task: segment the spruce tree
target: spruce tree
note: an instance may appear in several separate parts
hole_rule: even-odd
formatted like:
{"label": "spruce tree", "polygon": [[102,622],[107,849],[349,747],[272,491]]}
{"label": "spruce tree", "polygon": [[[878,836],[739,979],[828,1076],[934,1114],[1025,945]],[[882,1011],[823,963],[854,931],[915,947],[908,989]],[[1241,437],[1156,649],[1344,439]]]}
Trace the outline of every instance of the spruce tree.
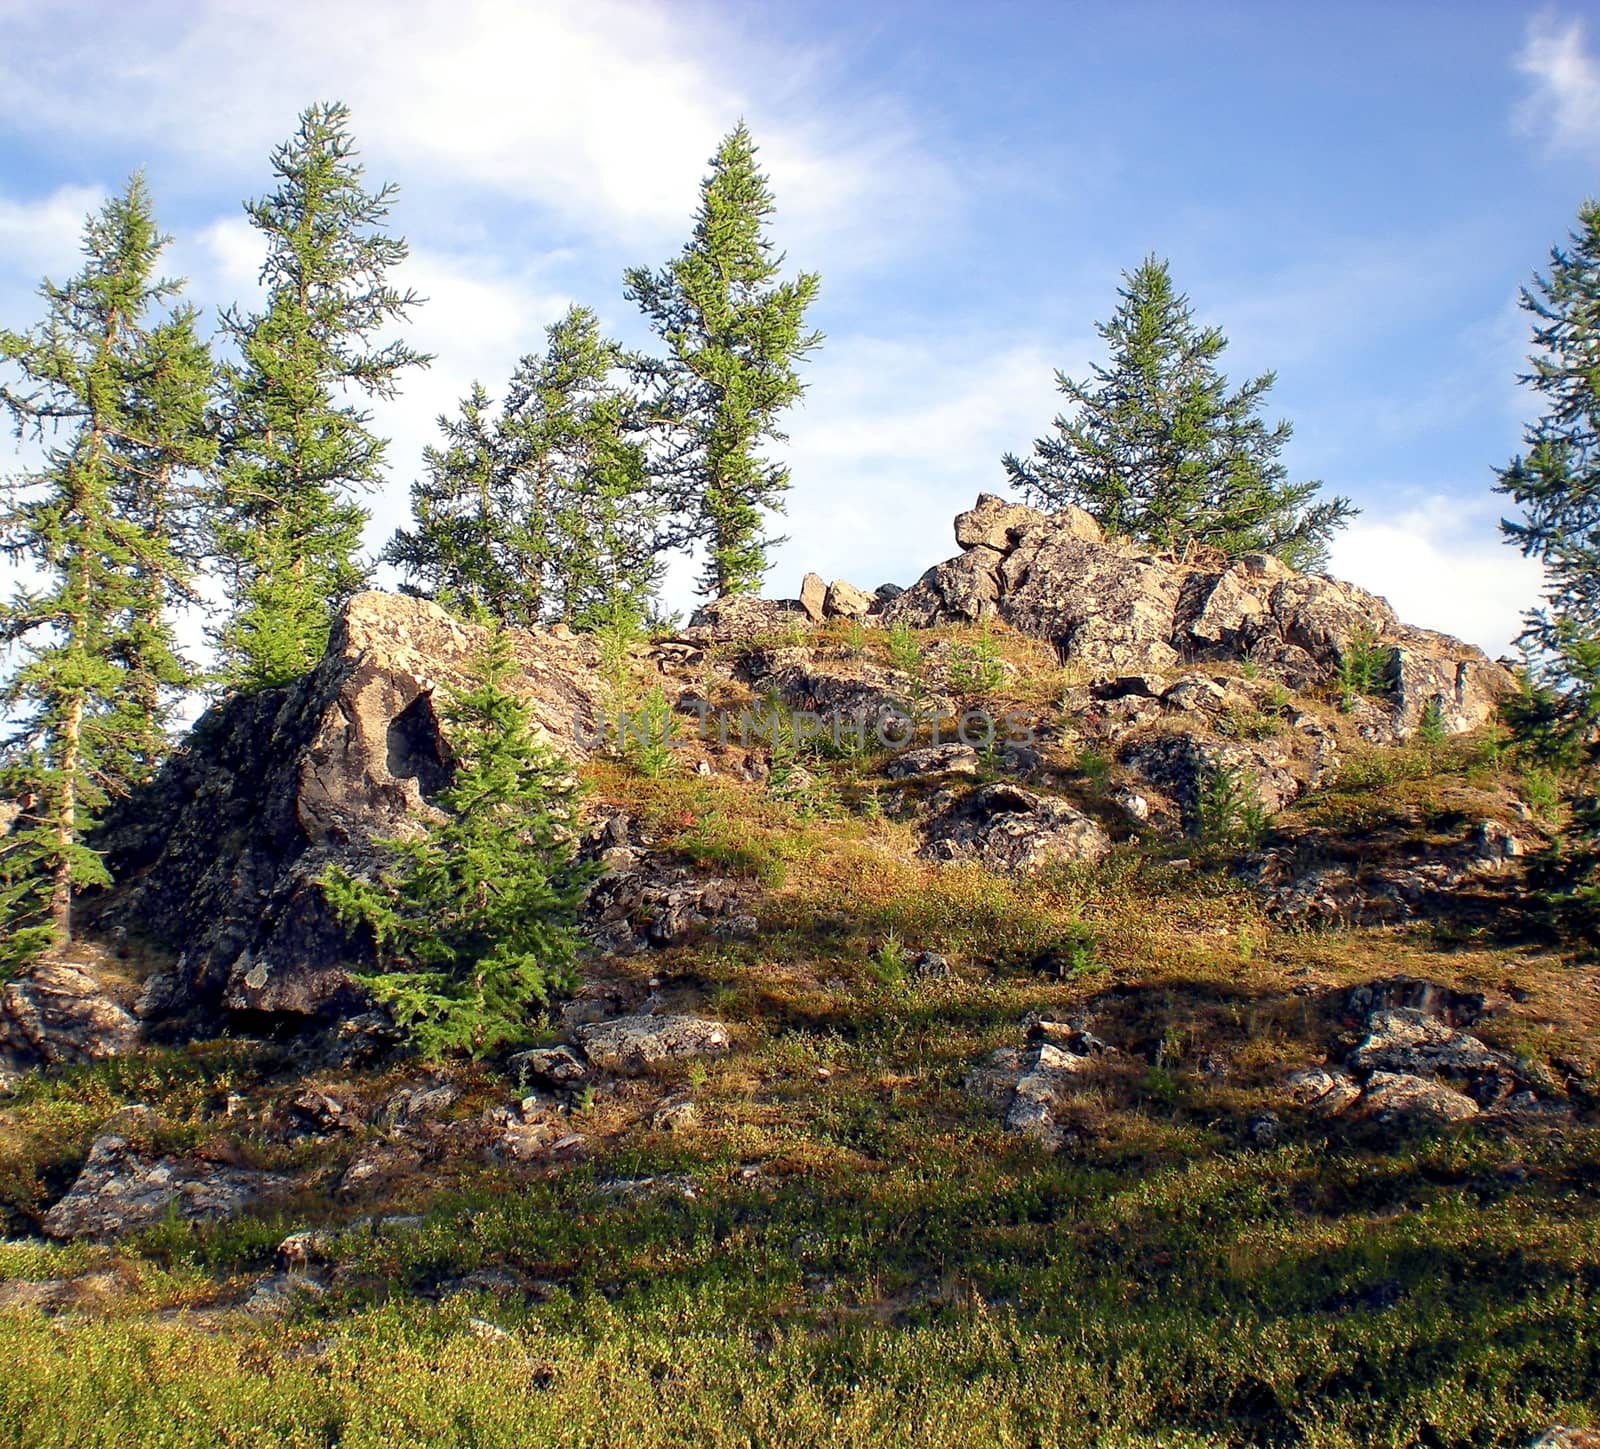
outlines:
{"label": "spruce tree", "polygon": [[1533,318],[1531,370],[1520,379],[1537,394],[1545,411],[1524,431],[1525,450],[1498,472],[1497,490],[1517,503],[1522,517],[1501,521],[1506,538],[1545,567],[1545,606],[1528,614],[1522,639],[1530,658],[1528,689],[1511,707],[1511,721],[1526,750],[1579,778],[1573,833],[1557,892],[1563,913],[1591,935],[1600,925],[1600,807],[1594,802],[1600,771],[1600,202],[1584,203],[1567,248],[1552,248],[1549,270],[1521,292],[1521,306]]}
{"label": "spruce tree", "polygon": [[660,507],[647,472],[636,403],[618,379],[621,350],[602,335],[594,312],[576,306],[546,331],[547,350],[523,358],[511,380],[503,416],[493,416],[491,399],[480,385],[461,403],[458,417],[439,419],[446,446],[426,451],[424,476],[412,488],[415,528],[397,532],[384,556],[408,575],[408,586],[468,614],[518,626],[557,621],[588,629],[617,611],[642,615],[659,576],[656,552]]}
{"label": "spruce tree", "polygon": [[469,688],[451,692],[444,714],[456,768],[451,782],[436,797],[445,819],[423,825],[418,834],[382,843],[388,859],[370,879],[332,868],[322,881],[329,901],[342,923],[371,933],[378,969],[358,978],[392,1013],[425,1059],[462,1051],[478,1057],[529,1036],[529,1014],[555,991],[571,986],[578,947],[576,912],[593,873],[576,859],[576,782],[564,761],[535,739],[527,708],[506,684],[516,665],[506,634],[496,628],[474,664]]}
{"label": "spruce tree", "polygon": [[145,184],[137,175],[84,226],[84,268],[63,286],[44,282],[45,322],[27,333],[0,331],[0,359],[18,376],[0,394],[19,435],[38,440],[44,456],[36,470],[13,481],[13,501],[0,516],[0,548],[31,578],[0,611],[0,642],[21,647],[21,663],[0,690],[0,706],[16,725],[0,766],[0,794],[22,807],[0,845],[0,963],[13,967],[71,934],[73,897],[82,886],[106,883],[105,868],[83,838],[97,811],[151,772],[165,748],[164,713],[191,677],[174,646],[167,606],[190,586],[191,550],[183,526],[195,470],[210,458],[206,408],[211,369],[189,309],[173,305],[182,284],[158,277],[155,268],[168,239],[157,230]]}
{"label": "spruce tree", "polygon": [[669,351],[666,359],[638,359],[638,374],[650,389],[654,415],[667,429],[663,468],[676,505],[687,516],[686,539],[704,544],[707,556],[700,588],[708,595],[753,592],[760,584],[773,540],[764,536],[764,513],[781,510],[789,469],[765,456],[763,444],[785,441],[778,416],[804,393],[795,365],[822,342],[822,333],[805,329],[804,314],[817,294],[819,279],[813,272],[778,281],[785,260],[765,229],[776,207],[767,179],[756,167],[757,149],[743,121],[720,144],[704,182],[692,236],[680,254],[659,271],[636,267],[625,274],[626,295],[638,305]]}
{"label": "spruce tree", "polygon": [[1110,348],[1109,360],[1082,383],[1057,372],[1058,387],[1073,406],[1054,421],[1055,435],[1037,440],[1028,460],[1009,453],[1002,460],[1013,486],[1046,507],[1081,506],[1109,532],[1158,547],[1185,547],[1190,541],[1218,548],[1230,556],[1264,550],[1303,570],[1325,565],[1329,537],[1358,510],[1342,497],[1314,503],[1320,482],[1291,483],[1279,456],[1292,433],[1288,421],[1269,427],[1259,414],[1276,376],[1264,373],[1231,392],[1216,362],[1228,344],[1220,329],[1197,327],[1187,297],[1174,290],[1168,264],[1151,256],[1124,280],[1116,313],[1095,328]]}
{"label": "spruce tree", "polygon": [[384,230],[396,188],[366,189],[344,105],[321,102],[304,111],[296,134],[272,153],[277,189],[245,209],[266,244],[264,309],[256,313],[225,312],[222,327],[239,354],[227,369],[221,457],[221,507],[214,541],[230,593],[231,615],[218,640],[227,683],[246,688],[281,684],[310,668],[322,654],[336,607],[367,580],[358,552],[367,513],[356,498],[382,481],[386,442],[370,431],[371,412],[342,399],[352,393],[392,399],[406,370],[432,360],[397,340],[381,341],[382,332],[406,318],[421,299],[390,284],[389,275],[408,255],[406,243]]}

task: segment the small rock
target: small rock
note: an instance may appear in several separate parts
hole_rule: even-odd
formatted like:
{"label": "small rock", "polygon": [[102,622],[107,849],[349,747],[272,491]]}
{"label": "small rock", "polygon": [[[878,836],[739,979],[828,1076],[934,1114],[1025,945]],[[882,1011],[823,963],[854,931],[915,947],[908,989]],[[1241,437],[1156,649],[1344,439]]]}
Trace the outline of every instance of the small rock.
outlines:
{"label": "small rock", "polygon": [[1253,1115],[1245,1125],[1245,1138],[1253,1145],[1259,1147],[1269,1147],[1275,1144],[1281,1136],[1282,1122],[1275,1113],[1268,1111]]}
{"label": "small rock", "polygon": [[700,1120],[698,1108],[692,1101],[682,1100],[665,1103],[653,1114],[652,1125],[656,1130],[671,1131],[682,1131],[690,1129],[698,1125]]}
{"label": "small rock", "polygon": [[980,761],[977,749],[964,744],[950,743],[904,751],[891,759],[885,769],[885,774],[892,779],[900,779],[941,775],[958,775],[975,776],[979,773]]}
{"label": "small rock", "polygon": [[1312,1067],[1292,1073],[1285,1084],[1295,1105],[1309,1110],[1317,1117],[1326,1118],[1337,1116],[1355,1103],[1361,1097],[1361,1088],[1356,1079],[1346,1072],[1319,1067]]}
{"label": "small rock", "polygon": [[874,601],[872,596],[843,580],[836,580],[828,586],[823,606],[825,617],[857,618],[864,617],[872,608]]}
{"label": "small rock", "polygon": [[508,1067],[515,1081],[526,1084],[538,1084],[558,1089],[574,1088],[587,1081],[590,1075],[590,1068],[571,1047],[561,1045],[551,1048],[539,1048],[517,1053],[508,1060]]}
{"label": "small rock", "polygon": [[339,1193],[350,1194],[367,1189],[386,1180],[414,1170],[421,1165],[421,1155],[414,1149],[401,1143],[377,1143],[360,1152],[344,1173],[338,1187]]}
{"label": "small rock", "polygon": [[602,1069],[635,1075],[658,1063],[725,1054],[732,1045],[727,1028],[719,1022],[683,1015],[631,1016],[580,1027],[574,1034],[590,1063]]}

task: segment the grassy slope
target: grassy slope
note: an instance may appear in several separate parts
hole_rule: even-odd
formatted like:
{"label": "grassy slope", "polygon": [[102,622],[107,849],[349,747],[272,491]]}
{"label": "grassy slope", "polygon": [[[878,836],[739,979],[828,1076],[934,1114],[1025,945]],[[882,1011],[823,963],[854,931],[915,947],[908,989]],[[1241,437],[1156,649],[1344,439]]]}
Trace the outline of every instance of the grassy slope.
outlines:
{"label": "grassy slope", "polygon": [[[1022,885],[913,860],[910,826],[877,817],[871,760],[822,764],[823,786],[787,803],[722,779],[645,778],[612,763],[592,767],[595,795],[638,812],[686,860],[763,883],[762,932],[754,941],[682,947],[618,965],[737,1029],[734,1055],[598,1093],[572,1114],[590,1149],[581,1165],[512,1171],[463,1153],[352,1204],[315,1192],[267,1217],[201,1228],[166,1225],[118,1248],[0,1246],[0,1281],[71,1280],[74,1306],[63,1314],[0,1313],[0,1441],[19,1444],[375,1444],[1516,1445],[1550,1422],[1600,1419],[1598,1140],[1587,1116],[1600,1030],[1590,967],[1478,933],[1285,932],[1218,870],[1174,874],[1159,848],[1126,847],[1106,865]],[[1339,1040],[1338,987],[1403,972],[1520,998],[1482,1034],[1570,1084],[1577,1120],[1544,1127],[1478,1122],[1447,1129],[1326,1128],[1287,1110],[1277,1086],[1285,1069],[1322,1059]],[[83,1068],[30,1083],[0,1117],[0,1202],[22,1223],[68,1183],[96,1128],[118,1104],[141,1100],[161,1112],[165,1144],[264,1165],[336,1172],[355,1142],[277,1144],[219,1111],[229,1091],[265,1103],[295,1079],[282,1052],[228,1043]],[[959,1084],[976,1056],[1019,1039],[1025,1012],[1062,1017],[1092,1005],[1095,1030],[1122,1050],[1081,1094],[1058,1156],[1009,1138]],[[1290,812],[1307,824],[1430,824],[1487,809],[1503,783],[1491,750],[1364,752],[1344,784]],[[234,1310],[285,1233],[311,1222],[344,1223],[335,1289],[278,1323],[253,1322]],[[1056,685],[1025,641],[1004,641],[1022,679],[1008,697],[1045,704]],[[650,1112],[668,1090],[693,1096],[701,1119],[691,1131],[653,1131]],[[514,1094],[486,1070],[468,1071],[462,1118]],[[617,1195],[605,1183],[655,1174],[688,1180],[695,1190]],[[904,968],[918,947],[949,954],[955,974],[923,981]],[[1278,1143],[1251,1147],[1244,1123],[1268,1107],[1284,1117]],[[420,1230],[373,1231],[372,1212],[423,1212]],[[408,1074],[392,1068],[352,1083],[375,1101]],[[1065,784],[1092,799],[1099,768]]]}

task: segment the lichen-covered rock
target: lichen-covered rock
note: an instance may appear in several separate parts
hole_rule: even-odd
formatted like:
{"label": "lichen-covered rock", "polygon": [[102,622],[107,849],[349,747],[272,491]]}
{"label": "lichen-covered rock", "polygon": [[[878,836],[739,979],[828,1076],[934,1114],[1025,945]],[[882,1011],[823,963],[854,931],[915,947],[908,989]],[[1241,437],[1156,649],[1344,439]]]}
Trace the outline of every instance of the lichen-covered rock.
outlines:
{"label": "lichen-covered rock", "polygon": [[1475,1037],[1415,1008],[1394,1007],[1374,1011],[1367,1022],[1368,1036],[1349,1054],[1349,1065],[1357,1071],[1402,1073],[1416,1075],[1443,1074],[1472,1079],[1483,1075],[1514,1076],[1516,1063]]}
{"label": "lichen-covered rock", "polygon": [[117,1237],[175,1214],[186,1221],[231,1217],[259,1198],[288,1188],[286,1178],[257,1170],[141,1153],[129,1140],[147,1113],[137,1110],[124,1113],[116,1126],[95,1139],[83,1168],[70,1191],[47,1212],[41,1226],[46,1236],[58,1239],[100,1239]]}
{"label": "lichen-covered rock", "polygon": [[13,1070],[39,1064],[83,1063],[123,1054],[138,1044],[142,1033],[138,1021],[95,975],[81,965],[63,961],[45,961],[0,988],[0,1065]]}
{"label": "lichen-covered rock", "polygon": [[855,619],[864,617],[874,608],[876,601],[874,597],[844,580],[835,580],[828,585],[823,603],[823,613],[826,618],[838,618]]}
{"label": "lichen-covered rock", "polygon": [[[404,832],[452,770],[435,700],[442,687],[463,684],[485,634],[423,600],[365,592],[350,600],[335,623],[327,654],[315,670],[290,686],[230,698],[208,713],[151,787],[135,796],[97,840],[119,885],[83,906],[86,925],[120,926],[183,952],[177,970],[163,980],[162,1014],[225,1010],[314,1016],[341,1014],[361,1005],[346,971],[363,949],[331,918],[316,880],[334,862],[359,870],[370,861],[372,841]],[[513,631],[517,673],[510,679],[550,746],[575,757],[592,734],[604,691],[592,645],[544,631]]]}
{"label": "lichen-covered rock", "polygon": [[743,642],[776,632],[797,623],[804,625],[806,618],[798,601],[773,600],[747,595],[725,595],[702,606],[691,615],[689,628],[684,633],[697,643],[716,642]]}
{"label": "lichen-covered rock", "polygon": [[980,762],[977,749],[957,742],[903,751],[894,756],[885,767],[885,774],[892,779],[946,775],[976,776]]}
{"label": "lichen-covered rock", "polygon": [[945,862],[972,860],[994,870],[1017,874],[1033,874],[1052,862],[1083,862],[1101,859],[1111,848],[1110,838],[1096,822],[1064,800],[1042,795],[1006,781],[983,786],[958,800],[928,823],[922,857]]}
{"label": "lichen-covered rock", "polygon": [[631,1075],[640,1073],[655,1065],[670,1061],[719,1056],[730,1050],[731,1040],[727,1028],[718,1022],[685,1015],[637,1015],[578,1027],[573,1035],[590,1063],[596,1068]]}
{"label": "lichen-covered rock", "polygon": [[1253,744],[1214,740],[1180,730],[1164,729],[1156,733],[1138,735],[1121,749],[1120,763],[1178,806],[1186,823],[1195,822],[1207,781],[1218,771],[1231,771],[1247,795],[1252,795],[1268,815],[1278,812],[1304,794],[1311,748],[1295,736]]}
{"label": "lichen-covered rock", "polygon": [[[1036,509],[1012,503],[994,494],[982,493],[973,508],[957,516],[954,523],[956,543],[964,550],[982,546],[1004,552],[1011,546],[1013,531],[1047,523],[1048,516]],[[1079,526],[1089,529],[1097,542],[1100,535],[1098,527],[1083,510],[1073,509],[1072,513],[1079,521]]]}
{"label": "lichen-covered rock", "polygon": [[1374,1073],[1368,1081],[1362,1098],[1362,1111],[1380,1121],[1394,1121],[1404,1119],[1447,1123],[1465,1120],[1479,1115],[1479,1106],[1471,1097],[1435,1080],[1411,1074],[1380,1071]]}
{"label": "lichen-covered rock", "polygon": [[885,624],[927,628],[950,622],[975,622],[996,614],[1000,593],[999,565],[1004,557],[997,549],[979,546],[927,570],[915,584],[889,602],[882,611]]}
{"label": "lichen-covered rock", "polygon": [[800,588],[798,600],[800,609],[810,621],[821,623],[825,616],[825,606],[827,594],[827,583],[815,572],[805,574]]}
{"label": "lichen-covered rock", "polygon": [[1040,1023],[1026,1047],[998,1049],[966,1076],[965,1089],[999,1114],[1007,1130],[1028,1137],[1052,1151],[1061,1143],[1058,1115],[1088,1072],[1105,1056],[1116,1055],[1113,1049],[1082,1029],[1056,1023]]}

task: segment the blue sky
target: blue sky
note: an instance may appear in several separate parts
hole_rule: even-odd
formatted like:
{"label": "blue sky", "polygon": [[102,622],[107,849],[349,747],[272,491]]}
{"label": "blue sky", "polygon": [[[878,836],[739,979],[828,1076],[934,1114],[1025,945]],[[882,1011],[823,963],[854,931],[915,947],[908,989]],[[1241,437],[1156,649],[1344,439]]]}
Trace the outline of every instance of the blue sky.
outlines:
{"label": "blue sky", "polygon": [[[210,308],[251,294],[260,256],[239,204],[268,186],[267,154],[311,99],[346,100],[372,177],[402,186],[394,221],[414,247],[404,279],[429,298],[411,334],[439,360],[379,415],[392,442],[392,486],[373,501],[375,546],[406,516],[406,489],[436,417],[479,376],[493,392],[569,300],[587,302],[628,343],[648,340],[620,291],[625,265],[663,262],[685,238],[707,156],[740,115],[753,128],[779,200],[778,230],[794,264],[822,272],[816,322],[829,334],[790,426],[794,485],[768,592],[792,594],[806,569],[863,583],[906,582],[953,550],[949,520],[982,489],[1004,491],[998,456],[1045,431],[1057,407],[1051,370],[1085,371],[1121,272],[1152,251],[1167,257],[1200,317],[1227,332],[1231,373],[1278,370],[1272,410],[1295,422],[1290,467],[1356,499],[1366,513],[1335,547],[1334,571],[1388,595],[1404,616],[1502,650],[1537,590],[1537,575],[1498,542],[1491,470],[1514,451],[1529,402],[1515,384],[1528,334],[1515,295],[1600,186],[1600,18],[1591,7],[1497,4],[926,4],[344,3],[51,4],[0,0],[0,319],[15,327],[34,321],[37,278],[72,271],[83,211],[143,165],[194,300]],[[670,591],[683,604],[690,570],[677,570]]]}

